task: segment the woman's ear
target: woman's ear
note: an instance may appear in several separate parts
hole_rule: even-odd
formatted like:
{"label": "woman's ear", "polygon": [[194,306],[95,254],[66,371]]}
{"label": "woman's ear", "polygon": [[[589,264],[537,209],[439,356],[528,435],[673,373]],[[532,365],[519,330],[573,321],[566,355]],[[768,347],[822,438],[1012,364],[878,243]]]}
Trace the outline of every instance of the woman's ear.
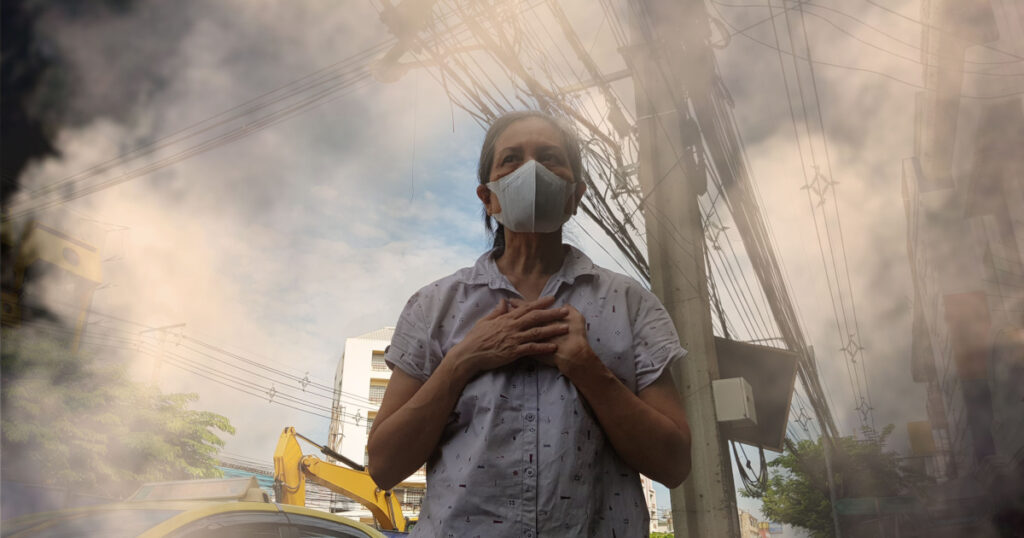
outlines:
{"label": "woman's ear", "polygon": [[573,211],[573,215],[576,215],[583,196],[587,189],[587,184],[582,181],[577,181],[575,184],[575,191],[574,193],[575,203]]}
{"label": "woman's ear", "polygon": [[485,209],[487,215],[492,215],[494,212],[491,207],[492,201],[491,197],[492,193],[488,187],[483,184],[477,185],[476,193],[478,197],[484,205]]}

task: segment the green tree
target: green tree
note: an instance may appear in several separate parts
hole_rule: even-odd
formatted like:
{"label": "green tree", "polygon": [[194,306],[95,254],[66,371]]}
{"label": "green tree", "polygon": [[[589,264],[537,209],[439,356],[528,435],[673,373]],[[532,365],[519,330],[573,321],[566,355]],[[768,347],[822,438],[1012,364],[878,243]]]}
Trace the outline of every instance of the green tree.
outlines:
{"label": "green tree", "polygon": [[130,381],[123,365],[84,353],[72,354],[65,342],[46,333],[6,330],[3,335],[0,390],[3,479],[54,485],[114,498],[126,495],[141,482],[222,476],[217,467],[217,453],[224,443],[217,432],[233,434],[235,430],[225,416],[189,408],[198,399],[196,394],[162,394],[159,390]]}
{"label": "green tree", "polygon": [[[782,454],[768,463],[769,475],[765,489],[761,491],[746,489],[740,492],[745,496],[762,499],[762,514],[769,520],[807,529],[814,538],[834,537],[834,525],[822,441],[820,437],[817,441],[803,440],[794,444],[788,440]],[[832,459],[837,498],[856,497],[890,497],[914,491],[927,482],[926,475],[903,464],[897,453],[885,450],[885,442],[895,427],[891,423],[874,439],[859,440],[852,437],[838,438]]]}

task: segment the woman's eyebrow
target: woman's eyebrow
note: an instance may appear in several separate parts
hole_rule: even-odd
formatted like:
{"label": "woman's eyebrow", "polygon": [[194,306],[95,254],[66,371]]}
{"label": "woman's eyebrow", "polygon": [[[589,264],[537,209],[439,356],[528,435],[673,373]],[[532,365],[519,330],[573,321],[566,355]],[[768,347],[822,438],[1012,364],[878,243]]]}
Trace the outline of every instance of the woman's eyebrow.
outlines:
{"label": "woman's eyebrow", "polygon": [[565,148],[560,145],[554,144],[542,144],[537,147],[537,151],[556,151],[565,152]]}

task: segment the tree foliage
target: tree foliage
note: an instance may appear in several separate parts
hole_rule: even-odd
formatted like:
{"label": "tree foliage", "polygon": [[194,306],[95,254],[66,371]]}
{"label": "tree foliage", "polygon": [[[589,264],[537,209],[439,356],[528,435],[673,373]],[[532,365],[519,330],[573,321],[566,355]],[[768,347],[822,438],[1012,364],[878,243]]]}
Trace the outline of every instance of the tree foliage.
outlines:
{"label": "tree foliage", "polygon": [[[834,528],[822,439],[816,441],[805,440],[794,443],[788,441],[783,453],[769,463],[769,477],[764,491],[743,490],[743,494],[748,497],[761,498],[762,512],[769,520],[807,529],[814,538],[834,537]],[[837,438],[832,456],[833,475],[837,499],[852,497],[888,497],[906,493],[924,484],[927,479],[923,473],[902,464],[897,453],[885,450],[885,441],[895,428],[890,423],[876,438],[859,440],[852,437]]]}
{"label": "tree foliage", "polygon": [[130,381],[124,368],[114,362],[83,353],[73,355],[65,343],[50,336],[4,330],[2,350],[2,376],[0,395],[2,410],[3,479],[56,485],[108,497],[119,497],[128,493],[141,482],[211,477],[220,476],[216,455],[224,443],[217,432],[233,434],[234,429],[226,417],[213,413],[191,409],[190,405],[197,400],[197,394],[163,394],[157,389]]}

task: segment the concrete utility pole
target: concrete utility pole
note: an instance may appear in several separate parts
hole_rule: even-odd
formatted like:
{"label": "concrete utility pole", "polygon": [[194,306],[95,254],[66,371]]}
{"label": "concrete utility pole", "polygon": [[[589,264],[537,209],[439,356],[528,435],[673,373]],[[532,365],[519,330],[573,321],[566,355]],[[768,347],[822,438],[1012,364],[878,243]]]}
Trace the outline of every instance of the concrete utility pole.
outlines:
{"label": "concrete utility pole", "polygon": [[633,0],[630,7],[633,46],[626,57],[634,71],[639,149],[639,181],[642,191],[652,288],[673,318],[682,343],[690,354],[671,372],[683,396],[692,433],[692,471],[688,479],[671,493],[673,517],[677,536],[727,538],[740,536],[731,463],[726,441],[718,427],[710,383],[719,376],[713,336],[705,266],[705,245],[698,196],[706,190],[706,173],[696,157],[701,142],[699,130],[688,109],[687,92],[702,91],[711,84],[710,51],[705,41],[709,31],[702,0]]}

